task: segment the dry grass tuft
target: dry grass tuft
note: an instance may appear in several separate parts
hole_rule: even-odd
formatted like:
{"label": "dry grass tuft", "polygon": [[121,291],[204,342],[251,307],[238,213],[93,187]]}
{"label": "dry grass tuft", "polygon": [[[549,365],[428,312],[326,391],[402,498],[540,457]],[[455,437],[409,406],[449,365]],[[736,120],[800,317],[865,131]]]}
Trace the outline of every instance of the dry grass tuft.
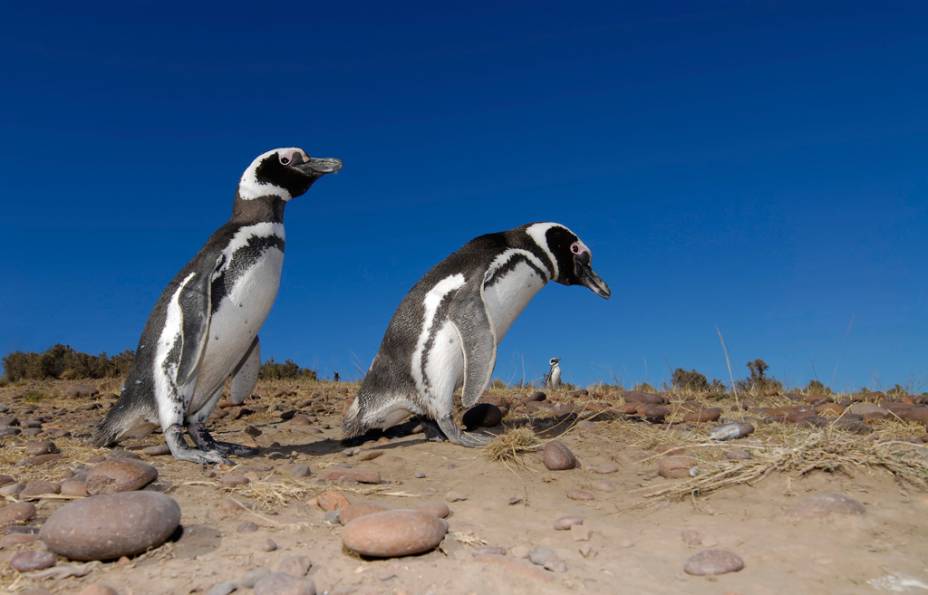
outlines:
{"label": "dry grass tuft", "polygon": [[743,461],[700,461],[701,474],[691,479],[641,491],[646,498],[659,498],[678,499],[694,496],[703,496],[716,491],[738,485],[750,485],[765,478],[774,472],[787,473],[803,476],[813,471],[840,472],[850,475],[853,470],[868,470],[881,469],[891,474],[898,482],[928,490],[928,447],[902,440],[877,439],[829,429],[781,433],[782,444],[777,445],[769,444],[762,448],[752,449],[754,458]]}
{"label": "dry grass tuft", "polygon": [[511,430],[499,436],[485,447],[484,452],[487,458],[492,461],[507,464],[511,463],[519,465],[525,465],[521,458],[524,453],[536,451],[542,443],[534,432],[529,427],[519,427]]}

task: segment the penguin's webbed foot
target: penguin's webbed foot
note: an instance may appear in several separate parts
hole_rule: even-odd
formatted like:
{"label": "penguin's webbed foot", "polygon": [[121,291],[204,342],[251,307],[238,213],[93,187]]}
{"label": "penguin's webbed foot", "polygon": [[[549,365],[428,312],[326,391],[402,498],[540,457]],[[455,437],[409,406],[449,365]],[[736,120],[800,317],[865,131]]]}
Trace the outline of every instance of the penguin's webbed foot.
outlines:
{"label": "penguin's webbed foot", "polygon": [[258,453],[257,449],[237,444],[227,442],[215,441],[202,423],[192,423],[188,425],[188,431],[199,449],[206,452],[214,451],[219,453],[224,456],[251,456]]}
{"label": "penguin's webbed foot", "polygon": [[432,420],[422,416],[418,421],[421,424],[423,432],[427,440],[437,442],[445,441],[448,439],[442,431],[437,423]]}
{"label": "penguin's webbed foot", "polygon": [[467,432],[463,432],[459,429],[450,416],[444,416],[437,419],[437,424],[441,430],[450,442],[463,446],[472,448],[484,446],[492,440],[492,436]]}
{"label": "penguin's webbed foot", "polygon": [[187,445],[182,436],[183,428],[178,424],[174,424],[167,429],[164,433],[166,442],[173,456],[178,460],[187,461],[199,464],[232,464],[222,453],[215,449],[201,449],[198,443],[198,449],[192,449]]}

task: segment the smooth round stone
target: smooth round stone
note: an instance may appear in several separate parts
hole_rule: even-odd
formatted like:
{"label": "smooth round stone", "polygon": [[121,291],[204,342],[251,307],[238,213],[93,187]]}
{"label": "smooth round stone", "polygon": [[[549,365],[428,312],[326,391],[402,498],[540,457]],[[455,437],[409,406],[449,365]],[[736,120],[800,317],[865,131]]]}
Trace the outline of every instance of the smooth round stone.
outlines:
{"label": "smooth round stone", "polygon": [[94,495],[101,494],[110,494],[138,490],[157,479],[158,473],[157,469],[153,466],[137,460],[129,459],[109,459],[93,467],[87,472],[86,482],[89,493]]}
{"label": "smooth round stone", "polygon": [[390,510],[359,517],[344,527],[343,540],[345,547],[362,555],[373,557],[394,557],[418,554],[432,550],[441,542],[447,531],[447,523],[443,520],[424,513],[412,510]]}
{"label": "smooth round stone", "polygon": [[552,470],[568,470],[577,467],[577,459],[568,447],[561,442],[556,440],[547,443],[543,450],[543,461],[547,469]]}
{"label": "smooth round stone", "polygon": [[684,455],[672,455],[663,457],[658,460],[658,473],[661,477],[670,478],[687,478],[692,476],[692,470],[696,465],[696,460],[692,457]]}
{"label": "smooth round stone", "polygon": [[68,496],[72,498],[85,498],[89,493],[87,490],[87,485],[83,481],[79,481],[75,479],[67,479],[61,482],[61,496]]}
{"label": "smooth round stone", "polygon": [[715,549],[704,550],[690,557],[685,564],[684,571],[688,574],[698,576],[704,576],[724,574],[732,572],[738,572],[744,568],[744,562],[739,556],[727,550]]}
{"label": "smooth round stone", "polygon": [[323,474],[323,479],[327,481],[348,482],[354,482],[366,484],[376,484],[383,483],[379,472],[371,470],[353,469],[332,469]]}
{"label": "smooth round stone", "polygon": [[254,590],[254,595],[316,595],[316,590],[314,583],[311,579],[294,577],[284,573],[274,572],[266,575],[255,583]]}
{"label": "smooth round stone", "polygon": [[608,461],[606,462],[599,463],[589,467],[589,470],[594,473],[601,474],[610,474],[618,472],[620,468],[615,462]]}
{"label": "smooth round stone", "polygon": [[8,504],[0,509],[0,526],[27,522],[33,519],[36,514],[36,507],[32,503],[26,502],[17,502]]}
{"label": "smooth round stone", "polygon": [[56,562],[56,558],[53,553],[46,551],[25,551],[15,554],[10,562],[11,567],[20,572],[26,572],[46,569],[54,566]]}
{"label": "smooth round stone", "polygon": [[740,448],[732,448],[725,451],[725,457],[729,460],[736,461],[751,460],[753,457],[751,453],[748,449]]}
{"label": "smooth round stone", "polygon": [[31,455],[54,454],[60,453],[60,451],[56,445],[51,441],[37,441],[28,443],[25,448],[26,454]]}
{"label": "smooth round stone", "polygon": [[20,494],[20,498],[33,498],[45,495],[52,495],[59,494],[60,490],[60,484],[56,482],[52,482],[43,480],[35,480],[27,483]]}
{"label": "smooth round stone", "polygon": [[98,584],[93,584],[86,587],[77,594],[80,595],[118,595],[116,590],[106,585]]}
{"label": "smooth round stone", "polygon": [[595,499],[595,496],[590,492],[585,490],[579,489],[570,489],[566,494],[567,498],[578,501],[590,501]]}
{"label": "smooth round stone", "polygon": [[317,498],[317,504],[322,510],[327,512],[345,508],[349,506],[350,502],[347,497],[340,492],[333,490],[328,490],[321,493]]}
{"label": "smooth round stone", "polygon": [[584,520],[582,517],[569,515],[561,517],[554,522],[554,530],[570,530],[574,526],[578,526],[583,524]]}
{"label": "smooth round stone", "polygon": [[810,518],[826,516],[832,514],[855,515],[863,515],[866,511],[864,505],[855,499],[841,493],[833,492],[825,492],[806,497],[799,501],[792,509],[792,513],[797,516]]}
{"label": "smooth round stone", "polygon": [[501,409],[495,405],[488,403],[479,403],[465,413],[462,419],[463,424],[466,430],[470,431],[482,427],[495,427],[501,423],[503,416]]}
{"label": "smooth round stone", "polygon": [[180,524],[181,513],[179,505],[171,497],[157,492],[138,491],[95,496],[68,503],[53,513],[42,527],[39,536],[52,551],[74,560],[84,561],[117,559],[123,556],[133,556],[165,542]]}
{"label": "smooth round stone", "polygon": [[721,408],[715,407],[710,407],[687,413],[684,417],[684,422],[697,423],[712,422],[717,421],[720,417],[722,412]]}
{"label": "smooth round stone", "polygon": [[339,521],[342,525],[346,525],[350,522],[359,517],[387,510],[386,507],[377,504],[365,503],[351,504],[344,508],[339,509]]}

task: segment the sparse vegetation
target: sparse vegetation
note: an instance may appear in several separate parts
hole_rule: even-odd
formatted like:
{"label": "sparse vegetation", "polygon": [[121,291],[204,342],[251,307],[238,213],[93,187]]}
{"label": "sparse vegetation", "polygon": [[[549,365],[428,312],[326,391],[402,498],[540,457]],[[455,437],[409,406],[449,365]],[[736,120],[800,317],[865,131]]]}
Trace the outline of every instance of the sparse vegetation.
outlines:
{"label": "sparse vegetation", "polygon": [[317,376],[316,372],[310,369],[303,368],[290,359],[286,359],[283,363],[278,363],[272,357],[263,363],[259,371],[259,378],[265,380],[275,380],[304,378],[316,380]]}
{"label": "sparse vegetation", "polygon": [[57,344],[42,353],[32,352],[13,352],[3,357],[4,377],[6,381],[15,382],[21,380],[102,378],[122,376],[126,374],[133,360],[133,353],[128,350],[113,356],[102,353],[96,356],[78,351],[67,345]]}
{"label": "sparse vegetation", "polygon": [[816,379],[814,379],[809,381],[804,390],[805,393],[809,395],[816,395],[825,396],[830,395],[834,392],[823,383]]}
{"label": "sparse vegetation", "polygon": [[778,394],[783,392],[783,386],[781,382],[766,375],[769,365],[762,359],[758,358],[750,361],[746,364],[749,370],[749,378],[737,382],[737,388],[746,393],[757,396],[759,395],[766,396]]}

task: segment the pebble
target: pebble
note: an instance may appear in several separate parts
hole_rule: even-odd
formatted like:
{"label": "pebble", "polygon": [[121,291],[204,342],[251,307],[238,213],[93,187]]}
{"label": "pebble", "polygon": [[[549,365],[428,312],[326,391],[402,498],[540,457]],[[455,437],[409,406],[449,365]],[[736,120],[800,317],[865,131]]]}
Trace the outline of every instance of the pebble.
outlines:
{"label": "pebble", "polygon": [[80,591],[77,595],[118,595],[117,591],[107,585],[97,583],[89,585]]}
{"label": "pebble", "polygon": [[26,523],[35,518],[35,504],[28,502],[15,502],[8,504],[0,509],[0,527],[21,523]]}
{"label": "pebble", "polygon": [[687,478],[695,475],[696,464],[696,460],[692,457],[684,455],[671,455],[658,458],[658,473],[661,477],[668,478]]}
{"label": "pebble", "polygon": [[274,540],[268,538],[261,543],[260,547],[261,551],[268,552],[272,552],[277,550],[279,546]]}
{"label": "pebble", "polygon": [[384,454],[384,451],[380,450],[366,450],[361,453],[357,458],[361,461],[369,461],[378,458]]}
{"label": "pebble", "polygon": [[47,453],[27,457],[18,462],[17,465],[26,467],[37,466],[46,464],[63,459],[63,455],[59,453]]}
{"label": "pebble", "polygon": [[567,491],[566,495],[568,499],[579,501],[590,501],[595,499],[595,496],[590,492],[584,490],[578,489],[572,489]]}
{"label": "pebble", "polygon": [[25,484],[23,489],[20,494],[20,497],[24,499],[31,498],[36,498],[45,495],[52,495],[60,493],[60,484],[56,482],[52,482],[43,480],[34,480]]}
{"label": "pebble", "polygon": [[343,542],[345,547],[362,555],[374,557],[394,557],[417,554],[432,550],[442,541],[447,531],[448,525],[444,520],[413,510],[391,510],[367,515],[357,518],[344,527]]}
{"label": "pebble", "polygon": [[555,530],[570,530],[574,526],[582,525],[584,521],[582,517],[570,515],[558,518],[555,522],[553,526]]}
{"label": "pebble", "polygon": [[552,549],[545,547],[536,547],[528,552],[528,558],[533,564],[544,567],[547,570],[554,572],[566,572],[567,568],[566,564]]}
{"label": "pebble", "polygon": [[706,576],[724,574],[732,572],[738,572],[744,568],[744,562],[739,556],[727,550],[715,549],[704,550],[690,557],[685,563],[684,570],[687,574],[698,576]]}
{"label": "pebble", "polygon": [[732,448],[725,451],[725,457],[729,460],[735,461],[748,460],[752,459],[754,457],[748,449],[740,448]]}
{"label": "pebble", "polygon": [[176,501],[161,492],[124,492],[108,495],[95,496],[67,503],[52,514],[43,526],[39,535],[50,550],[74,560],[86,561],[95,560],[111,560],[140,553],[163,544],[180,525],[181,510]]}
{"label": "pebble", "polygon": [[87,474],[86,481],[88,492],[93,495],[108,494],[138,490],[152,482],[158,477],[158,471],[154,466],[137,460],[120,458],[107,460],[91,468]]}
{"label": "pebble", "polygon": [[866,511],[864,505],[855,499],[839,492],[825,492],[805,497],[792,507],[791,511],[794,515],[807,518],[827,516],[831,514],[856,515],[863,515]]}
{"label": "pebble", "polygon": [[44,551],[24,551],[14,555],[10,562],[11,567],[20,572],[26,572],[46,569],[55,565],[56,561],[56,557],[52,552]]}
{"label": "pebble", "polygon": [[61,481],[60,488],[60,495],[78,498],[85,497],[89,495],[86,484],[81,481],[73,479]]}
{"label": "pebble", "polygon": [[379,472],[370,470],[350,469],[331,469],[323,475],[323,479],[327,481],[351,481],[366,484],[376,484],[383,483]]}
{"label": "pebble", "polygon": [[263,568],[258,568],[247,572],[237,583],[239,587],[250,589],[254,588],[258,581],[270,574],[270,570]]}
{"label": "pebble", "polygon": [[497,426],[502,422],[503,414],[500,408],[493,404],[487,403],[479,403],[463,414],[462,422],[466,430],[471,431],[483,427],[493,427]]}
{"label": "pebble", "polygon": [[236,529],[237,533],[252,533],[258,531],[259,527],[256,523],[249,521],[245,521],[240,523]]}
{"label": "pebble", "polygon": [[238,587],[236,583],[228,581],[224,581],[216,584],[206,591],[206,595],[228,595],[236,591]]}
{"label": "pebble", "polygon": [[54,442],[46,440],[47,441],[37,441],[26,443],[25,450],[26,454],[31,455],[54,454],[60,453],[60,451]]}
{"label": "pebble", "polygon": [[589,470],[594,473],[601,474],[610,474],[618,472],[620,468],[615,462],[602,462],[589,467]]}
{"label": "pebble", "polygon": [[25,485],[20,482],[14,482],[16,483],[7,484],[0,488],[0,496],[7,497],[17,498]]}
{"label": "pebble", "polygon": [[317,505],[324,511],[332,511],[344,508],[350,505],[350,500],[340,492],[332,490],[328,490],[321,493],[317,498]]}
{"label": "pebble", "polygon": [[552,470],[567,470],[572,469],[578,466],[578,462],[576,458],[569,448],[560,441],[554,440],[546,444],[543,450],[543,461],[547,469]]}
{"label": "pebble", "polygon": [[743,422],[732,422],[714,428],[709,434],[709,439],[722,441],[741,438],[753,433],[755,428],[752,424]]}
{"label": "pebble", "polygon": [[300,578],[306,576],[312,567],[312,562],[309,557],[301,555],[291,555],[283,558],[277,565],[277,571],[295,577]]}
{"label": "pebble", "polygon": [[283,573],[275,572],[268,574],[256,582],[254,586],[254,591],[255,595],[315,595],[316,591],[315,584],[311,579],[294,577]]}
{"label": "pebble", "polygon": [[418,479],[426,478],[427,476],[427,474],[423,472],[419,471],[417,471],[416,473],[415,471],[414,477]]}
{"label": "pebble", "polygon": [[451,502],[456,502],[465,501],[469,498],[465,495],[455,491],[450,491],[445,494],[445,499]]}

